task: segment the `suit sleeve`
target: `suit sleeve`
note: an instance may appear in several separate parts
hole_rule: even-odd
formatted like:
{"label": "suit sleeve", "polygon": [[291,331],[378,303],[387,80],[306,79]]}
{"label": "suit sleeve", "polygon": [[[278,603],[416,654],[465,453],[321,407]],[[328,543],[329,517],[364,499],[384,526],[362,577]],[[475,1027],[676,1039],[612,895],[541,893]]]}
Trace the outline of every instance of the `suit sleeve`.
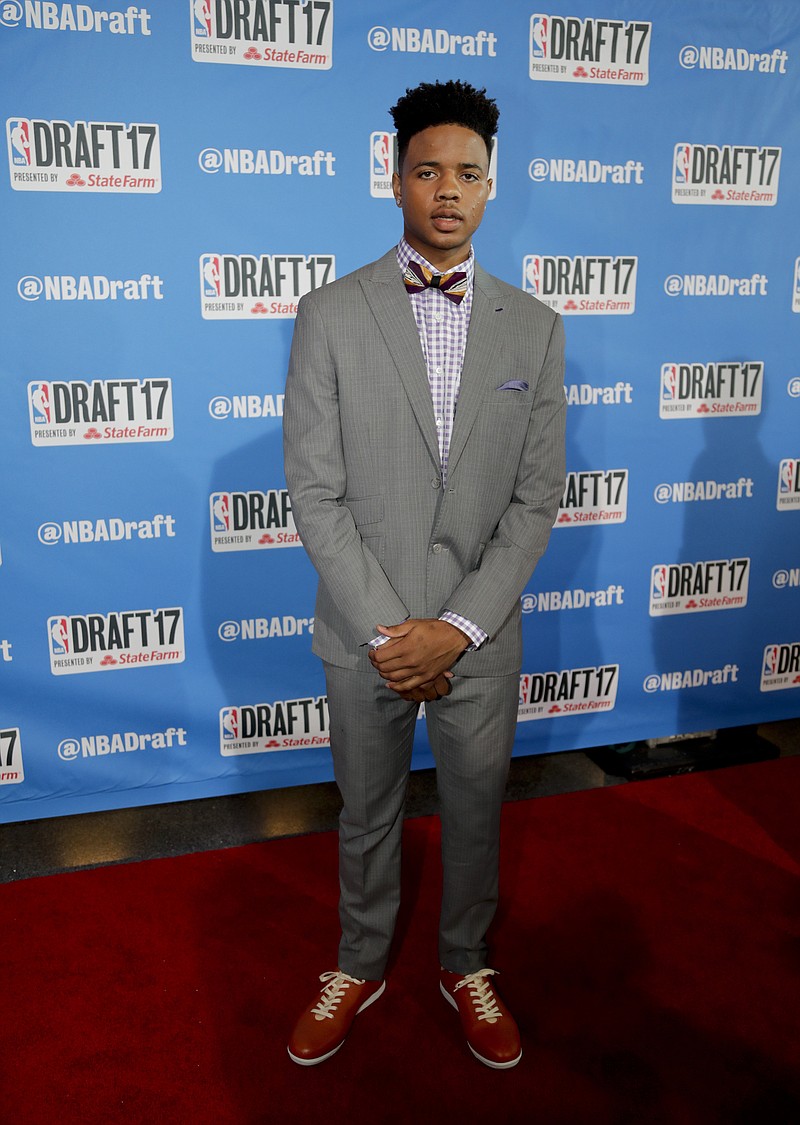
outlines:
{"label": "suit sleeve", "polygon": [[301,299],[295,326],[284,403],[284,457],[286,478],[296,525],[302,542],[320,578],[349,624],[358,644],[367,644],[376,634],[377,624],[395,624],[409,617],[409,612],[372,553],[364,545],[349,509],[341,504],[346,495],[347,477],[342,443],[337,374],[328,344],[323,319],[313,303]]}
{"label": "suit sleeve", "polygon": [[445,608],[474,622],[492,637],[505,621],[520,597],[547,545],[565,485],[565,434],[566,402],[564,390],[564,331],[560,315],[555,318],[542,367],[538,375],[529,425],[522,452],[512,498],[484,551],[479,568],[466,576],[447,600]]}

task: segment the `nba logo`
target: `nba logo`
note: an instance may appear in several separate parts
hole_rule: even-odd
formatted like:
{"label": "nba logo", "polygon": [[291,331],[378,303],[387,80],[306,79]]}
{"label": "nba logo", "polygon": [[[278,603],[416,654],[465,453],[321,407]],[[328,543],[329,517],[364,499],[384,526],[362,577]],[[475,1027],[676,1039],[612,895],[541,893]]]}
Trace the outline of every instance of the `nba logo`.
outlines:
{"label": "nba logo", "polygon": [[528,674],[522,674],[520,677],[519,704],[526,704],[530,698],[530,690],[531,676]]}
{"label": "nba logo", "polygon": [[795,461],[792,459],[785,459],[780,463],[779,486],[779,492],[782,494],[787,494],[793,491],[794,476],[795,470]]}
{"label": "nba logo", "polygon": [[220,264],[218,255],[208,254],[201,256],[200,261],[202,291],[204,298],[219,298],[221,294]]}
{"label": "nba logo", "polygon": [[655,566],[652,571],[652,582],[651,595],[653,600],[660,600],[664,598],[666,593],[666,566]]}
{"label": "nba logo", "polygon": [[766,646],[764,653],[763,675],[770,676],[777,674],[778,656],[778,649],[776,645]]}
{"label": "nba logo", "polygon": [[17,167],[29,167],[31,163],[30,142],[30,126],[28,121],[24,119],[9,119],[7,124],[9,145],[12,166]]}
{"label": "nba logo", "polygon": [[239,736],[239,723],[238,708],[234,707],[227,707],[220,710],[220,725],[223,741],[231,741],[236,740]]}
{"label": "nba logo", "polygon": [[679,144],[675,146],[674,167],[674,182],[677,184],[685,184],[689,183],[689,170],[691,150],[689,144]]}
{"label": "nba logo", "polygon": [[230,517],[229,498],[227,493],[213,493],[210,498],[212,527],[213,532],[218,533],[223,533],[228,531],[230,527]]}
{"label": "nba logo", "polygon": [[395,133],[383,131],[370,132],[370,152],[369,156],[370,170],[370,193],[373,198],[380,198],[389,199],[393,198],[392,181],[392,175],[397,169],[397,139]]}
{"label": "nba logo", "polygon": [[674,401],[676,394],[676,370],[674,365],[666,364],[662,366],[662,399],[665,401]]}
{"label": "nba logo", "polygon": [[548,22],[548,18],[544,15],[537,14],[532,16],[531,25],[531,55],[532,59],[546,59],[548,54],[547,26]]}
{"label": "nba logo", "polygon": [[372,177],[390,178],[393,170],[391,161],[394,136],[387,132],[372,132],[371,137],[371,157]]}
{"label": "nba logo", "polygon": [[49,425],[51,418],[50,389],[47,382],[29,384],[29,396],[32,418],[34,425]]}
{"label": "nba logo", "polygon": [[197,38],[211,38],[211,10],[210,0],[194,0],[192,5],[193,21],[193,35]]}
{"label": "nba logo", "polygon": [[68,654],[69,650],[69,641],[67,625],[67,619],[58,617],[52,617],[48,619],[48,629],[50,640],[51,654],[54,656],[64,656]]}
{"label": "nba logo", "polygon": [[539,296],[540,282],[541,258],[537,255],[528,255],[524,258],[523,267],[523,284],[526,292],[535,296]]}

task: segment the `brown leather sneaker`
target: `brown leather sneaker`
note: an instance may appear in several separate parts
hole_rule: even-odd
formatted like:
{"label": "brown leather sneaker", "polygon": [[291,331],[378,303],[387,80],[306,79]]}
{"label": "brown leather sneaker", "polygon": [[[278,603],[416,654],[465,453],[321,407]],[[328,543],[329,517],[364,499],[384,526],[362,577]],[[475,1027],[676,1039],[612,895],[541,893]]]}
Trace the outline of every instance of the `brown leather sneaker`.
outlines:
{"label": "brown leather sneaker", "polygon": [[451,1005],[458,1010],[468,1045],[474,1056],[485,1065],[497,1069],[506,1069],[514,1066],[520,1061],[522,1054],[519,1031],[515,1021],[499,996],[488,977],[495,975],[495,970],[485,968],[474,973],[464,976],[441,969],[440,990]]}
{"label": "brown leather sneaker", "polygon": [[319,1064],[333,1055],[342,1045],[357,1014],[378,999],[385,989],[385,981],[371,981],[356,979],[338,970],[324,973],[319,978],[324,986],[310,1007],[304,1011],[294,1028],[287,1048],[290,1058],[299,1065],[308,1066]]}

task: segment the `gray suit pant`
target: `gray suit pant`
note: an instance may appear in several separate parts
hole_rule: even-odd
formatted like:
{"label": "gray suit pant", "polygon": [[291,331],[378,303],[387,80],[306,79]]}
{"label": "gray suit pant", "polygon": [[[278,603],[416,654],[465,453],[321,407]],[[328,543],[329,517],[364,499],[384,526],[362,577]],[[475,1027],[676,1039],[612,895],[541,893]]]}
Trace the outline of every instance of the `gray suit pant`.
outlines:
{"label": "gray suit pant", "polygon": [[[344,802],[339,829],[340,917],[342,930],[338,967],[358,979],[383,979],[400,900],[401,833],[417,708],[386,688],[375,670],[354,671],[325,663],[334,774]],[[426,706],[428,733],[436,765],[442,827],[443,890],[439,935],[439,956],[442,967],[464,975],[486,967],[486,934],[497,907],[500,814],[515,733],[519,692],[519,674],[494,677],[454,677],[451,695]]]}

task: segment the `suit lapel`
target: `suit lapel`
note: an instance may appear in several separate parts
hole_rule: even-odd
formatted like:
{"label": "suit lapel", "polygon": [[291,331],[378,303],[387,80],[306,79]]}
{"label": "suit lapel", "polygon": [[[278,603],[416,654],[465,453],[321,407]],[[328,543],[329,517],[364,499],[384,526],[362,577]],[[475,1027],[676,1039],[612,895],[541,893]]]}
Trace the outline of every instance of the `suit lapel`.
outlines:
{"label": "suit lapel", "polygon": [[475,422],[480,405],[497,376],[502,338],[503,310],[499,291],[491,278],[476,262],[473,301],[458,400],[448,460],[448,474],[452,473],[463,451],[470,432]]}
{"label": "suit lapel", "polygon": [[415,320],[397,263],[395,250],[391,251],[375,263],[369,279],[361,282],[365,298],[374,316],[385,341],[391,358],[401,380],[434,464],[439,465],[438,440],[430,388]]}

